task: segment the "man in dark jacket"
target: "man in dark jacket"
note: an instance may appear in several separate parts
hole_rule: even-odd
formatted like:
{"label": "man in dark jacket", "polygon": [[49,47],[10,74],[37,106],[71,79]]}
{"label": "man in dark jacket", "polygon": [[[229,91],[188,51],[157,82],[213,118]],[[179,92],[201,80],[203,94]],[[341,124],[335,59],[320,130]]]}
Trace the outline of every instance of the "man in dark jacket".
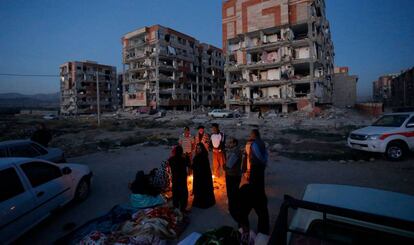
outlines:
{"label": "man in dark jacket", "polygon": [[241,167],[242,159],[242,154],[238,144],[238,139],[232,138],[229,142],[227,150],[227,160],[225,166],[224,166],[226,182],[226,186],[228,201],[228,209],[232,217],[236,220],[237,210],[237,196],[239,189],[240,184],[242,175]]}
{"label": "man in dark jacket", "polygon": [[248,216],[252,209],[254,209],[258,217],[258,233],[269,234],[269,217],[267,205],[267,199],[265,191],[265,170],[268,159],[268,155],[266,147],[260,136],[260,132],[256,129],[253,129],[250,135],[250,139],[252,142],[250,148],[250,159],[251,165],[249,183],[240,188],[239,195],[240,211],[237,221],[244,231],[249,229],[249,223]]}
{"label": "man in dark jacket", "polygon": [[46,127],[44,123],[40,123],[37,125],[37,129],[33,134],[31,138],[31,140],[40,144],[45,147],[48,147],[48,145],[52,138],[52,134],[50,132]]}

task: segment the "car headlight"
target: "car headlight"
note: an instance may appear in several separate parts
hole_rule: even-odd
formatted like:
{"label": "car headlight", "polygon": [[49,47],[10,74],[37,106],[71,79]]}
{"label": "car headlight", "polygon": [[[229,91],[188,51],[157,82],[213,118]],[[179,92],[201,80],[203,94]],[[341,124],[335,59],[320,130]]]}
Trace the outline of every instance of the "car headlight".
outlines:
{"label": "car headlight", "polygon": [[378,134],[373,134],[375,135],[368,135],[367,139],[370,140],[375,140],[380,139],[378,138],[382,135]]}

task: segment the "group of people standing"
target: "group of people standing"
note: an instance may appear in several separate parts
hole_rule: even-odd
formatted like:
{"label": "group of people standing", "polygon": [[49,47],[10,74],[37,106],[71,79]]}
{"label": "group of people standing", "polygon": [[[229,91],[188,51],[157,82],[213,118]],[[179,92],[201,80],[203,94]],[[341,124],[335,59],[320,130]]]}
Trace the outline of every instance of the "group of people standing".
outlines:
{"label": "group of people standing", "polygon": [[[202,126],[197,127],[197,134],[192,136],[188,127],[185,127],[183,133],[179,139],[178,145],[174,147],[168,162],[171,169],[172,177],[173,206],[183,211],[186,211],[188,199],[187,176],[193,174],[193,193],[194,197],[192,206],[200,208],[208,208],[215,205],[215,200],[213,182],[213,177],[220,179],[225,178],[229,213],[242,229],[246,232],[250,230],[248,217],[250,212],[254,209],[258,217],[258,232],[265,234],[269,234],[269,218],[267,206],[267,198],[265,192],[265,169],[267,164],[268,156],[267,150],[264,143],[261,138],[259,130],[253,128],[243,150],[236,138],[230,138],[226,143],[226,135],[220,131],[218,124],[214,123],[211,129],[211,135],[205,132],[205,128]],[[212,153],[212,169],[210,168],[209,151]],[[246,184],[240,186],[244,177]]]}

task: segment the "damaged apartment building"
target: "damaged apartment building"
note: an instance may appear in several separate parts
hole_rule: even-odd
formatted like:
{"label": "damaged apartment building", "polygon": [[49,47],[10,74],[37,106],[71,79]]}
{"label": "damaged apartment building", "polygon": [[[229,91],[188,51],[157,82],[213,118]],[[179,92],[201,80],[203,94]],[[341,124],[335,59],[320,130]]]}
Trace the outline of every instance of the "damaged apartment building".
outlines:
{"label": "damaged apartment building", "polygon": [[238,108],[247,112],[259,108],[266,110],[272,109],[281,112],[287,112],[297,110],[297,101],[307,99],[312,105],[332,102],[332,76],[334,72],[334,54],[329,23],[326,18],[325,9],[325,2],[321,0],[228,0],[223,2],[222,9],[223,23],[223,48],[226,58],[225,74],[226,78],[226,107],[231,108]]}
{"label": "damaged apartment building", "polygon": [[149,26],[128,33],[122,37],[123,55],[124,94],[123,101],[126,108],[148,107],[155,108],[187,110],[200,106],[211,107],[216,107],[224,104],[224,56],[221,49],[208,44],[202,43],[190,36],[160,25]]}
{"label": "damaged apartment building", "polygon": [[[107,65],[99,64],[93,61],[86,61],[82,62],[76,61],[66,62],[60,66],[61,88],[61,93],[60,110],[62,115],[69,115],[90,114],[97,113],[97,100],[98,96],[97,92],[97,88],[99,88],[99,98],[100,111],[104,112],[116,110],[118,108],[117,95],[117,90],[116,67]],[[99,87],[97,85],[97,78],[98,80]]]}

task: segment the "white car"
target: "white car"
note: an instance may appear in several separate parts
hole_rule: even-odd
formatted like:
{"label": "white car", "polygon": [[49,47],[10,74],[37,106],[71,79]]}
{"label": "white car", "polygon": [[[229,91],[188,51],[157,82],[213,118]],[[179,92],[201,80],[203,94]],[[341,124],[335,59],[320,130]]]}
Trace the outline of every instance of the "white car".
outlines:
{"label": "white car", "polygon": [[215,109],[208,113],[208,116],[215,118],[225,118],[236,117],[240,117],[240,114],[229,110],[217,109]]}
{"label": "white car", "polygon": [[54,114],[48,114],[46,115],[45,116],[44,114],[43,119],[48,120],[57,120],[58,118],[58,116]]}
{"label": "white car", "polygon": [[62,163],[67,162],[65,158],[64,153],[61,149],[57,148],[45,147],[33,141],[29,140],[11,140],[7,141],[0,142],[0,158],[7,157],[22,157],[42,159],[56,163]]}
{"label": "white car", "polygon": [[364,187],[330,184],[309,184],[306,188],[303,198],[299,200],[289,196],[285,196],[269,244],[414,244],[414,196],[405,194]]}
{"label": "white car", "polygon": [[372,152],[385,153],[387,158],[391,160],[402,160],[409,150],[414,150],[414,112],[408,112],[406,113],[396,113],[386,114],[381,117],[371,126],[352,131],[348,138],[348,146],[354,149]]}
{"label": "white car", "polygon": [[20,236],[50,215],[53,211],[58,209],[73,200],[77,200],[81,201],[86,199],[89,193],[92,173],[88,166],[79,164],[56,164],[43,160],[27,158],[2,158],[0,161],[0,244],[7,244],[12,242]]}

